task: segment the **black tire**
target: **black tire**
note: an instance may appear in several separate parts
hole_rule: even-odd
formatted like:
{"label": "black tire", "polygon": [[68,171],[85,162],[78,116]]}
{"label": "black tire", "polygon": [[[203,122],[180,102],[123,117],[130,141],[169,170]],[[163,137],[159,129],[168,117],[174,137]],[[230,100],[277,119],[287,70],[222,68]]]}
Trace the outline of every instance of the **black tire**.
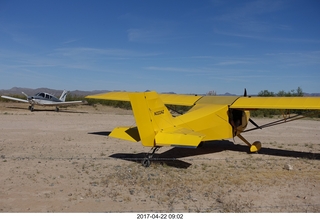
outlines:
{"label": "black tire", "polygon": [[151,163],[149,158],[144,158],[142,161],[142,165],[145,167],[149,167]]}

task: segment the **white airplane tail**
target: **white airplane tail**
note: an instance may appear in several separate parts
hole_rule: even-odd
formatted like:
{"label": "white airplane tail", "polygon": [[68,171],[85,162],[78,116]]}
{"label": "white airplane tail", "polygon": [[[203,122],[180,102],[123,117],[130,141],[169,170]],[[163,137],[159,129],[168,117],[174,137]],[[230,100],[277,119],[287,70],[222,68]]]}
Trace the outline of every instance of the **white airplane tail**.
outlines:
{"label": "white airplane tail", "polygon": [[64,90],[61,95],[59,99],[60,101],[65,102],[66,97],[67,93],[67,92],[68,91]]}

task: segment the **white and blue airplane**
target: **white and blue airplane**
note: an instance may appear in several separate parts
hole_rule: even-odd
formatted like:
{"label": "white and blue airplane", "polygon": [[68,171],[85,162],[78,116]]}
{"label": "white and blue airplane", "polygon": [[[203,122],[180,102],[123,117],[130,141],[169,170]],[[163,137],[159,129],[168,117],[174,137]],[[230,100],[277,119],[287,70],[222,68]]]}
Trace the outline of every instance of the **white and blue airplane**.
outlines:
{"label": "white and blue airplane", "polygon": [[65,101],[67,93],[67,92],[68,91],[64,90],[59,99],[56,97],[48,93],[42,92],[40,92],[32,96],[29,96],[23,92],[22,92],[27,98],[26,100],[12,97],[3,95],[2,94],[1,98],[9,99],[15,101],[23,102],[26,103],[30,103],[29,110],[32,111],[34,110],[34,105],[49,106],[56,106],[56,110],[58,113],[59,109],[59,106],[63,106],[74,105],[82,103],[85,103],[82,101]]}

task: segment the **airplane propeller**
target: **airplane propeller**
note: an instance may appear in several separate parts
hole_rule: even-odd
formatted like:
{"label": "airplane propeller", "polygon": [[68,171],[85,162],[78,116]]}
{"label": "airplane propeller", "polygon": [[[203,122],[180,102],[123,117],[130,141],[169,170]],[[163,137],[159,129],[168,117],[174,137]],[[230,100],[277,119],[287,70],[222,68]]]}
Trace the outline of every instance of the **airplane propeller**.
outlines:
{"label": "airplane propeller", "polygon": [[32,96],[28,96],[26,93],[22,92],[23,95],[25,95],[28,101],[32,100],[34,98]]}
{"label": "airplane propeller", "polygon": [[26,93],[22,92],[23,96],[24,95],[28,98],[29,97]]}

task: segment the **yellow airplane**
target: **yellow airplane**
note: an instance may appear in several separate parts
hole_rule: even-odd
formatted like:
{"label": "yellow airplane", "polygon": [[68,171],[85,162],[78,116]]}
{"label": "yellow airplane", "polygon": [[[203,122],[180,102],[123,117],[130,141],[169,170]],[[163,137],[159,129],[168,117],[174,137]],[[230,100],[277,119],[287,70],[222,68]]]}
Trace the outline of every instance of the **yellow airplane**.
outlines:
{"label": "yellow airplane", "polygon": [[[196,148],[201,142],[226,139],[238,137],[250,147],[250,152],[258,152],[261,148],[261,143],[257,141],[251,144],[240,134],[245,131],[249,121],[258,129],[298,119],[304,116],[286,116],[281,120],[261,126],[259,126],[250,119],[250,110],[265,109],[279,109],[288,110],[292,109],[311,110],[320,110],[320,97],[256,97],[246,96],[246,90],[244,96],[204,96],[190,95],[168,94],[159,94],[154,91],[149,92],[112,92],[88,96],[85,98],[92,99],[130,101],[136,123],[136,127],[127,126],[114,128],[109,136],[135,142],[141,141],[143,146],[152,148],[152,153],[148,154],[142,161],[142,165],[146,167],[150,166],[150,160],[158,149],[163,146],[180,147],[192,147]],[[165,105],[171,105],[192,106],[192,108],[184,114],[174,117]]]}

